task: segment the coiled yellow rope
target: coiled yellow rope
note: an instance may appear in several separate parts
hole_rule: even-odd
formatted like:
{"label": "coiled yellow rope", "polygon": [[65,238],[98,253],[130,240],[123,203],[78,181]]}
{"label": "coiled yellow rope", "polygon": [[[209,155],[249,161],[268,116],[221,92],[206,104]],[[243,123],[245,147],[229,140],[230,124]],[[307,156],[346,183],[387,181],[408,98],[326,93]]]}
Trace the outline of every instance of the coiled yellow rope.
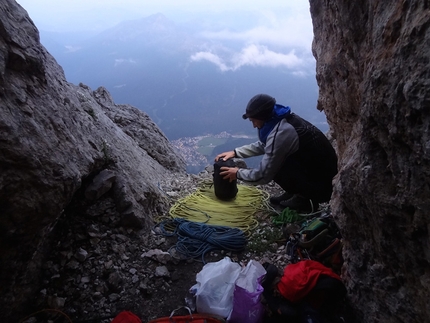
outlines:
{"label": "coiled yellow rope", "polygon": [[246,233],[256,228],[258,223],[254,215],[259,210],[266,209],[267,202],[269,194],[253,186],[237,184],[238,192],[235,199],[228,201],[219,200],[215,195],[212,182],[206,181],[193,193],[177,201],[171,208],[169,213],[172,218],[182,218],[194,222],[204,223],[210,225],[226,226],[240,229]]}

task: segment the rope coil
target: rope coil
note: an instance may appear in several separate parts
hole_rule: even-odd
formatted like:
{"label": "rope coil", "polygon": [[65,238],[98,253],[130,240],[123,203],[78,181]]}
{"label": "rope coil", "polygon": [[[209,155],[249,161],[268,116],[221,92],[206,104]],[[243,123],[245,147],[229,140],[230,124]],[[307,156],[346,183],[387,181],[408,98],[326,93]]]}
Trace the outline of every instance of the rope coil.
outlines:
{"label": "rope coil", "polygon": [[192,194],[177,201],[170,209],[169,214],[172,218],[182,218],[193,222],[238,228],[248,234],[249,231],[254,229],[258,226],[258,222],[254,216],[255,212],[264,208],[269,197],[268,193],[251,186],[242,185],[238,185],[238,192],[236,198],[228,201],[221,200],[216,197],[211,182],[203,182],[203,184]]}
{"label": "rope coil", "polygon": [[247,242],[247,235],[259,225],[254,216],[257,210],[266,209],[269,194],[252,186],[238,185],[238,193],[234,199],[227,201],[218,199],[215,195],[211,182],[205,180],[194,193],[179,200],[171,207],[169,214],[171,218],[163,221],[156,225],[158,233],[168,236],[176,235],[178,239],[176,245],[170,248],[170,254],[174,250],[183,256],[196,259],[200,257],[204,263],[204,255],[213,250],[225,250],[233,252],[243,251]]}
{"label": "rope coil", "polygon": [[[203,263],[205,263],[204,256],[209,252],[215,250],[225,250],[233,252],[237,252],[241,251],[246,247],[247,239],[243,231],[237,228],[233,228],[222,226],[214,226],[201,223],[195,223],[179,218],[161,221],[157,226],[161,230],[158,230],[159,233],[168,236],[176,235],[178,239],[175,246],[171,247],[168,252],[172,254],[175,251],[183,256],[183,257],[195,259],[202,258]],[[175,226],[173,233],[165,230],[166,225],[170,229]]]}

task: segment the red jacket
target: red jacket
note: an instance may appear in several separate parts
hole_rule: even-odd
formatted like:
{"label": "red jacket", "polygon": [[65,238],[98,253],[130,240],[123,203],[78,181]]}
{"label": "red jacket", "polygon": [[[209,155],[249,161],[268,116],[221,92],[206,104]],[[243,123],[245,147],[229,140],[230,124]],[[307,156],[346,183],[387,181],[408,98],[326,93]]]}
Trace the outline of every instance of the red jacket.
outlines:
{"label": "red jacket", "polygon": [[314,288],[321,274],[326,275],[341,280],[340,277],[329,268],[316,261],[310,260],[304,260],[294,264],[287,265],[284,270],[284,273],[280,281],[277,285],[277,287],[281,295],[292,302],[299,302]]}

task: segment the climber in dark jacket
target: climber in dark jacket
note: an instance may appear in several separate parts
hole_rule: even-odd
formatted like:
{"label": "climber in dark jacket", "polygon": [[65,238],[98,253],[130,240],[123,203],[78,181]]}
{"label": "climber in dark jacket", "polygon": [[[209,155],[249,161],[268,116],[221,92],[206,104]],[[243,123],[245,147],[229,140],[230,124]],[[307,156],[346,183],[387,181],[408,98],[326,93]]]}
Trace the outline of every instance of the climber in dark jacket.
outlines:
{"label": "climber in dark jacket", "polygon": [[223,167],[220,176],[231,181],[238,179],[246,183],[255,185],[266,184],[273,180],[286,192],[281,195],[270,199],[271,203],[276,204],[302,212],[312,212],[318,208],[318,203],[329,201],[332,193],[332,179],[337,173],[337,157],[334,149],[325,135],[313,125],[292,112],[288,106],[278,105],[273,97],[265,94],[260,94],[252,97],[246,108],[246,112],[243,116],[244,120],[249,118],[255,128],[258,128],[259,141],[237,148],[233,151],[224,152],[216,156],[215,161],[220,159],[241,158],[264,155],[258,167],[252,169]]}

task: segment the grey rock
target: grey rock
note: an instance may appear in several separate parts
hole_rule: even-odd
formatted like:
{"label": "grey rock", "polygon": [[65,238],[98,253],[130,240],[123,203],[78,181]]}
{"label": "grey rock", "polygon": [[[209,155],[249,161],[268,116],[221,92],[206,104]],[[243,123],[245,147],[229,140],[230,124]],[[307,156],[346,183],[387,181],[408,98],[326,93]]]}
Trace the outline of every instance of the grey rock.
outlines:
{"label": "grey rock", "polygon": [[331,203],[333,215],[340,227],[344,240],[343,255],[345,259],[344,277],[351,303],[360,322],[427,322],[430,316],[430,306],[425,300],[430,299],[429,247],[430,165],[429,143],[430,139],[430,95],[429,86],[430,18],[427,2],[420,1],[388,3],[380,0],[371,3],[338,0],[330,1],[309,1],[314,33],[313,52],[317,62],[317,79],[319,87],[318,109],[325,112],[330,126],[330,134],[337,149],[339,172],[334,181],[334,190]]}
{"label": "grey rock", "polygon": [[63,308],[65,304],[66,299],[61,297],[53,296],[48,296],[48,304],[51,308],[58,309]]}
{"label": "grey rock", "polygon": [[110,290],[116,291],[120,290],[120,284],[121,284],[123,280],[119,273],[115,271],[110,274],[108,280],[108,286]]}
{"label": "grey rock", "polygon": [[135,273],[136,275],[137,270],[135,268],[131,268],[129,271],[130,273],[134,275]]}
{"label": "grey rock", "polygon": [[161,263],[166,264],[171,260],[171,255],[167,252],[163,251],[159,249],[153,249],[142,254],[141,257],[147,257],[156,260]]}
{"label": "grey rock", "polygon": [[95,176],[91,184],[87,188],[85,192],[85,197],[90,200],[95,200],[99,198],[111,189],[116,179],[116,176],[114,172],[106,169],[103,169],[99,174]]}
{"label": "grey rock", "polygon": [[84,262],[86,259],[88,255],[88,252],[85,250],[81,248],[79,248],[77,252],[75,254],[76,259],[80,262]]}
{"label": "grey rock", "polygon": [[114,302],[120,299],[120,295],[116,293],[113,293],[109,295],[109,300],[112,302]]}
{"label": "grey rock", "polygon": [[104,265],[106,269],[112,268],[111,267],[113,263],[112,260],[110,260],[106,262],[105,261]]}
{"label": "grey rock", "polygon": [[156,246],[160,246],[166,242],[166,239],[164,238],[160,238],[155,241],[155,243],[158,245]]}
{"label": "grey rock", "polygon": [[78,262],[74,260],[70,260],[72,261],[68,262],[66,266],[71,269],[76,269],[80,266]]}
{"label": "grey rock", "polygon": [[155,272],[155,276],[160,277],[170,277],[170,274],[167,268],[168,267],[162,266],[158,266],[157,268],[156,266]]}
{"label": "grey rock", "polygon": [[[79,198],[86,195],[91,199],[102,199],[108,190],[114,202],[114,208],[110,208],[106,219],[112,223],[123,223],[139,229],[150,226],[152,216],[158,213],[160,208],[168,209],[167,203],[161,196],[157,184],[164,177],[176,172],[185,173],[185,163],[154,122],[143,112],[132,106],[115,104],[106,89],[100,88],[94,91],[82,84],[78,86],[67,82],[63,70],[40,43],[39,33],[26,11],[13,0],[5,0],[0,3],[1,36],[0,41],[0,124],[1,137],[0,170],[0,194],[3,206],[11,205],[2,210],[0,217],[0,227],[5,228],[0,236],[0,245],[9,245],[9,251],[1,254],[0,285],[11,294],[4,296],[0,307],[11,313],[21,312],[16,306],[24,303],[26,298],[37,289],[37,280],[49,241],[49,234],[64,211],[83,212],[91,206],[91,201]],[[19,280],[27,288],[23,289],[12,284]]]}

